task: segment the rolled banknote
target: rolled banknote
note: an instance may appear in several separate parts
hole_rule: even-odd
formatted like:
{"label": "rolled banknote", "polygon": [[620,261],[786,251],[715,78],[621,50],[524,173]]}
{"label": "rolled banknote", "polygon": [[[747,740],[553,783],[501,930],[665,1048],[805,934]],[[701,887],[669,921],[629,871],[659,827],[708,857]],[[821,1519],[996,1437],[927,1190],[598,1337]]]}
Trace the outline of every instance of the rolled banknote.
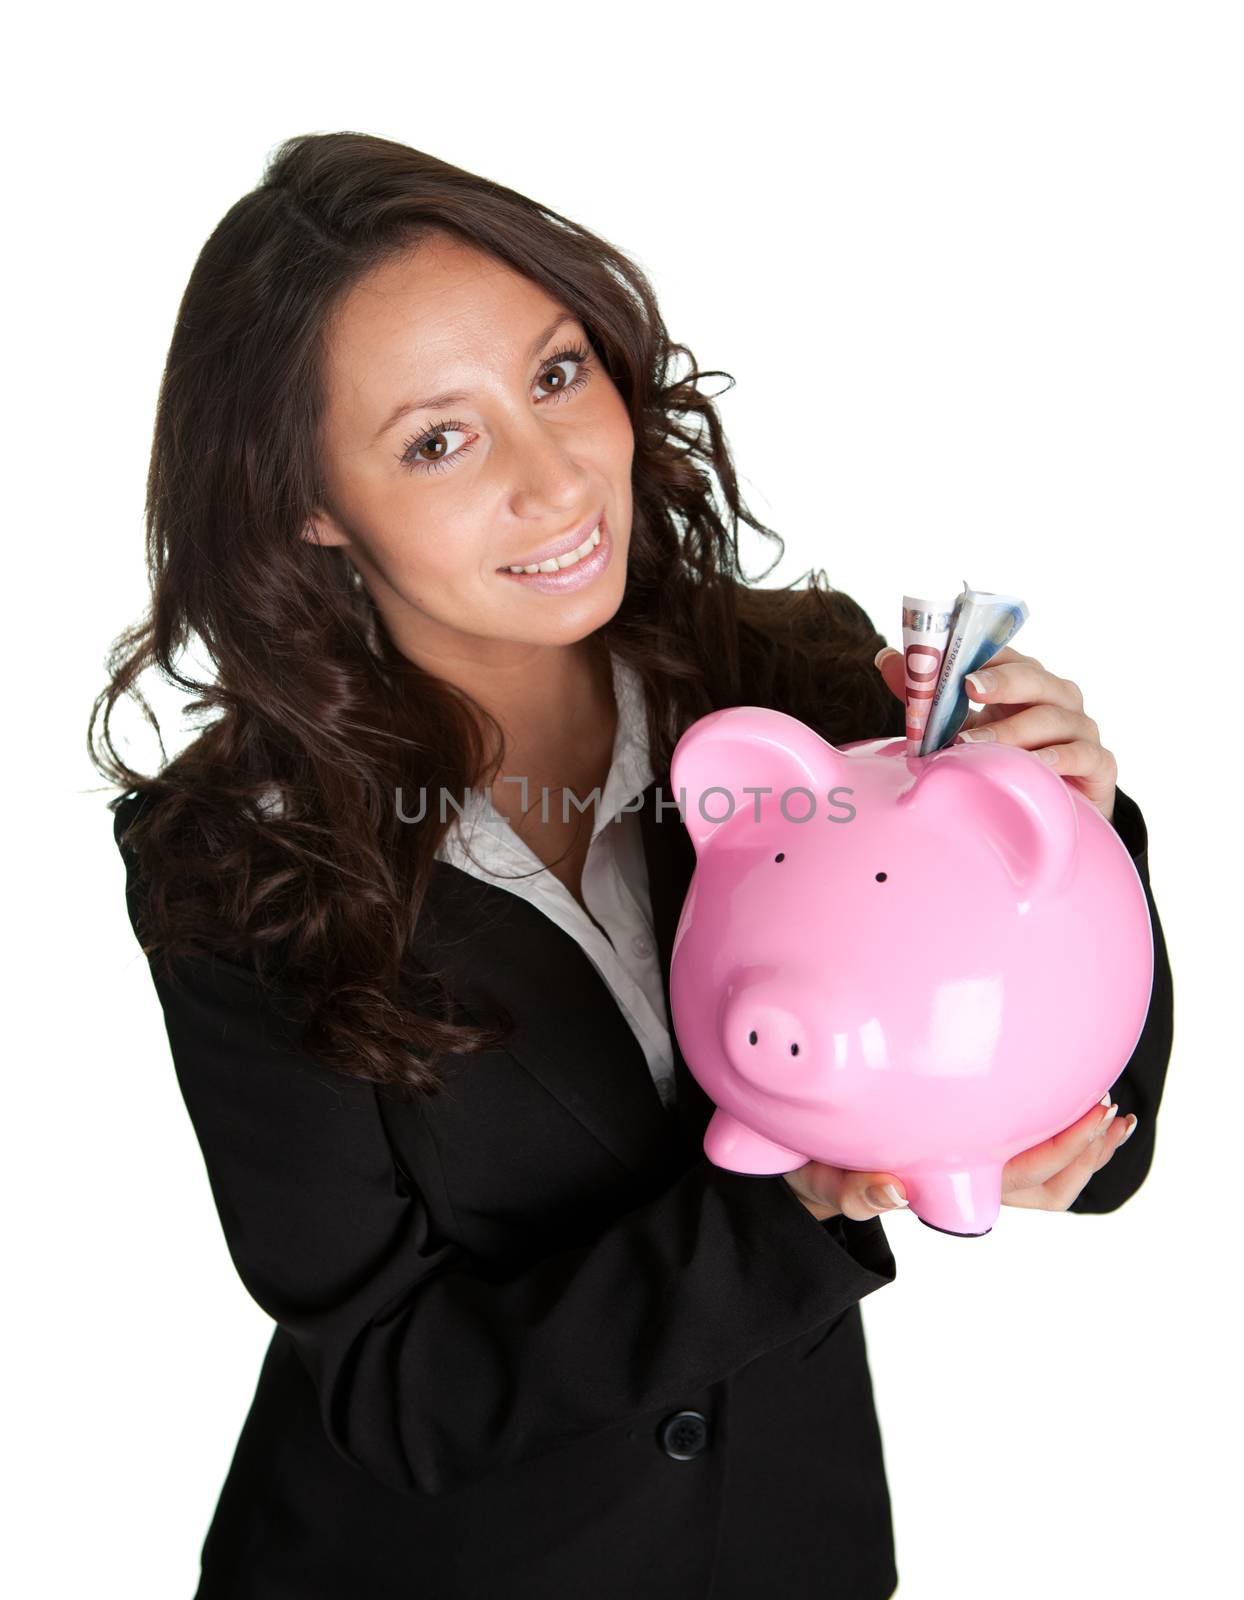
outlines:
{"label": "rolled banknote", "polygon": [[990,659],[1013,638],[1030,613],[1025,603],[1013,597],[972,590],[964,579],[963,589],[954,602],[939,675],[924,725],[924,730],[918,754],[927,755],[951,743],[967,715],[970,703],[963,679]]}
{"label": "rolled banknote", "polygon": [[953,601],[930,600],[904,595],[902,612],[902,634],[904,651],[907,755],[916,755],[920,753],[927,722],[940,676],[955,609]]}

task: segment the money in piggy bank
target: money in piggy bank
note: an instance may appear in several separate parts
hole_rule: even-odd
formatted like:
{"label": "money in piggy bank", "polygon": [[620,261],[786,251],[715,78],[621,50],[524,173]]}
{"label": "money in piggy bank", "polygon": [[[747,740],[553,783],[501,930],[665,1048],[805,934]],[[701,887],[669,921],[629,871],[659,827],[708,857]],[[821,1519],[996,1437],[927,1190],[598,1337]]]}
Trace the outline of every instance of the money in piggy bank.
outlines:
{"label": "money in piggy bank", "polygon": [[697,856],[673,945],[670,973],[671,1016],[684,1061],[716,1107],[703,1138],[707,1157],[722,1168],[759,1175],[791,1171],[812,1159],[854,1170],[891,1172],[902,1180],[912,1211],[930,1226],[960,1236],[988,1233],[1000,1210],[1000,1174],[1005,1161],[1074,1123],[1113,1084],[1135,1048],[1146,1018],[1153,979],[1153,939],[1145,892],[1124,843],[1097,809],[1030,751],[993,743],[955,744],[925,756],[908,756],[903,737],[833,746],[796,717],[742,705],[708,714],[685,731],[673,753],[670,782]]}

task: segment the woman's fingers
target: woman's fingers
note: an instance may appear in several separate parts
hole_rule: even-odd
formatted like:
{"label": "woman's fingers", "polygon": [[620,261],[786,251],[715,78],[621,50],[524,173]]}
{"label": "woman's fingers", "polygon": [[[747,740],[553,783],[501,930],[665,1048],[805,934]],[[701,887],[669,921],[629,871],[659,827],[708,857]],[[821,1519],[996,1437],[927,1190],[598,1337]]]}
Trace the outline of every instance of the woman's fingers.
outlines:
{"label": "woman's fingers", "polygon": [[1041,1185],[1081,1157],[1110,1126],[1115,1119],[1114,1113],[1098,1103],[1067,1128],[1039,1144],[1014,1156],[1004,1165],[1002,1173],[1002,1191],[1004,1199],[1009,1192]]}
{"label": "woman's fingers", "polygon": [[815,1161],[810,1161],[794,1172],[785,1174],[786,1179],[805,1202],[824,1209],[827,1215],[841,1214],[851,1220],[866,1220],[885,1211],[906,1206],[907,1202],[901,1180],[891,1173],[854,1171]]}
{"label": "woman's fingers", "polygon": [[877,653],[874,663],[890,691],[905,704],[906,700],[906,671],[904,654],[895,648],[887,646]]}
{"label": "woman's fingers", "polygon": [[1067,1166],[1042,1183],[1030,1188],[1014,1190],[1004,1196],[1004,1204],[1021,1208],[1066,1211],[1084,1188],[1092,1176],[1108,1162],[1136,1125],[1130,1118],[1115,1117],[1102,1135],[1091,1142],[1073,1158]]}
{"label": "woman's fingers", "polygon": [[908,1205],[901,1180],[889,1173],[860,1173],[851,1171],[843,1173],[843,1214],[854,1220],[864,1220],[890,1210],[904,1208]]}

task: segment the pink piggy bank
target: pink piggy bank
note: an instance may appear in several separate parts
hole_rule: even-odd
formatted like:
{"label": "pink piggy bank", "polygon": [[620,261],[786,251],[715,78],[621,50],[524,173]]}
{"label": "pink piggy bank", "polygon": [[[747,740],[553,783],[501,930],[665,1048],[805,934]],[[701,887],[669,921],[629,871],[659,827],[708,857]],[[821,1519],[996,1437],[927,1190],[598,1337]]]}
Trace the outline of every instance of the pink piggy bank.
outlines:
{"label": "pink piggy bank", "polygon": [[1099,811],[1030,751],[994,744],[955,744],[923,757],[909,757],[904,737],[833,746],[794,716],[744,705],[707,714],[685,732],[672,755],[671,782],[697,858],[673,945],[670,974],[671,1019],[687,1066],[717,1107],[705,1131],[704,1152],[717,1166],[754,1175],[791,1171],[812,1159],[855,1170],[891,1171],[903,1181],[912,1211],[932,1227],[961,1236],[988,1233],[1000,1209],[1000,1173],[1006,1160],[1068,1126],[1096,1103],[1128,1062],[1145,1023],[1153,979],[1153,934],[1143,889],[1125,845]]}

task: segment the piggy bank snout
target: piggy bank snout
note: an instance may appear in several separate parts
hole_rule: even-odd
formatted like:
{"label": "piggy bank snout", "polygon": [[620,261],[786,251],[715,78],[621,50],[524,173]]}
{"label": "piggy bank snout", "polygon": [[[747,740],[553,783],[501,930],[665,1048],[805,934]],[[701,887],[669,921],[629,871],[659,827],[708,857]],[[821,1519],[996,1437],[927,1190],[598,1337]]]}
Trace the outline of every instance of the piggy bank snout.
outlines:
{"label": "piggy bank snout", "polygon": [[788,989],[776,990],[768,984],[742,987],[726,1004],[720,1016],[721,1043],[724,1054],[736,1072],[746,1080],[769,1087],[783,1077],[805,1077],[812,1067],[810,1030],[800,1011],[797,995]]}

